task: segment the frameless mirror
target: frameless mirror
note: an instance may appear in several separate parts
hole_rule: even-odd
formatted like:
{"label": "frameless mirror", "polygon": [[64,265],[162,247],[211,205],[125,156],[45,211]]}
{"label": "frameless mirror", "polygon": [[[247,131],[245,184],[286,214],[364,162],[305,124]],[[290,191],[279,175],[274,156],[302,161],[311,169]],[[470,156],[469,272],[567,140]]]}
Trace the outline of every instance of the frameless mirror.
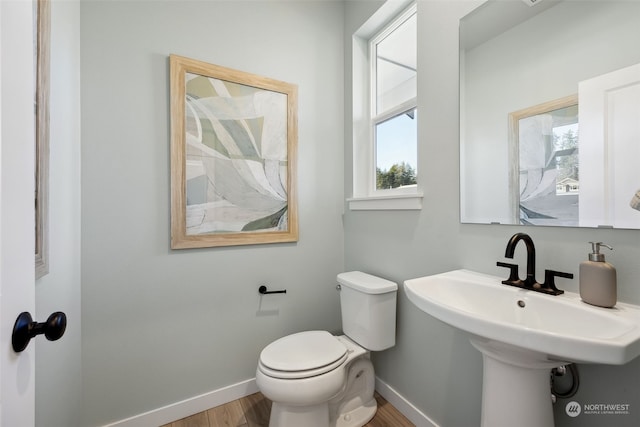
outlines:
{"label": "frameless mirror", "polygon": [[640,228],[640,92],[640,50],[636,47],[640,36],[640,1],[514,0],[489,0],[460,20],[460,122],[461,222],[590,227]]}

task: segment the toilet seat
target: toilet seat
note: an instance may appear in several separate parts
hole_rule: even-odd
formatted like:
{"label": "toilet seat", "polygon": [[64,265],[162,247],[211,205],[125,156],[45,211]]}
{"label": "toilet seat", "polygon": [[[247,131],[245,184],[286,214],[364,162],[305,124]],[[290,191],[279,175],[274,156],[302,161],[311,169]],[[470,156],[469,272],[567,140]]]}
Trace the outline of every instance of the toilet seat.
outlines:
{"label": "toilet seat", "polygon": [[283,337],[273,342],[262,350],[259,360],[259,368],[264,374],[275,378],[290,379],[306,378],[323,374],[335,369],[344,363],[348,354],[347,349],[341,341],[326,331],[307,331]]}

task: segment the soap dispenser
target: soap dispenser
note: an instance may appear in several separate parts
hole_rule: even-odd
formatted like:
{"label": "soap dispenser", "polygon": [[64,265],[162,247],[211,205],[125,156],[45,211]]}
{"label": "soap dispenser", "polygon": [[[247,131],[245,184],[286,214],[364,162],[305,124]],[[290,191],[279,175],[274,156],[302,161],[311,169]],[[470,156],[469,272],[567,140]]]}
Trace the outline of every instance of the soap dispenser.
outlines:
{"label": "soap dispenser", "polygon": [[617,277],[616,270],[612,265],[605,261],[605,255],[600,253],[600,247],[605,247],[611,250],[614,248],[600,242],[589,242],[592,246],[592,252],[589,253],[588,260],[581,262],[579,269],[579,281],[580,295],[583,301],[589,304],[604,307],[612,307],[616,304],[617,298]]}

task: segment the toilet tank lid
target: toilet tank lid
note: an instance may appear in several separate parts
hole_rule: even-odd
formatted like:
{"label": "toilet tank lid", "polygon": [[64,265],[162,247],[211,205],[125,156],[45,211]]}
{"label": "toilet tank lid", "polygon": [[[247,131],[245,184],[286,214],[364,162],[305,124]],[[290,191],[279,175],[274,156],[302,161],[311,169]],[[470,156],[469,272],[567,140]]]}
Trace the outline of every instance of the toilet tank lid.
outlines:
{"label": "toilet tank lid", "polygon": [[379,294],[397,291],[398,287],[397,283],[359,271],[352,271],[338,274],[337,280],[340,285],[349,287],[364,293],[371,294]]}

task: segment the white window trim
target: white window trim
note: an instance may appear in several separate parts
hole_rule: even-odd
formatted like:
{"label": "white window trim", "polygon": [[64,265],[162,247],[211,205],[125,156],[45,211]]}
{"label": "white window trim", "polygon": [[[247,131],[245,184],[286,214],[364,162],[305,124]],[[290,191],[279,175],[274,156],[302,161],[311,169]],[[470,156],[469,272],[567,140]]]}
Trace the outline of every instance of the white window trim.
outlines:
{"label": "white window trim", "polygon": [[350,210],[421,210],[423,196],[421,192],[415,192],[403,194],[396,193],[389,195],[371,196],[360,198],[351,198],[347,199]]}
{"label": "white window trim", "polygon": [[404,111],[416,107],[417,100],[413,99],[381,115],[374,117],[372,102],[373,98],[371,80],[374,74],[369,57],[370,41],[382,33],[381,29],[398,20],[405,19],[416,10],[415,0],[401,0],[399,1],[387,1],[376,12],[353,36],[353,150],[353,197],[347,199],[350,210],[420,210],[422,206],[423,194],[419,185],[386,190],[375,190],[375,147],[373,133],[374,123],[379,123]]}

